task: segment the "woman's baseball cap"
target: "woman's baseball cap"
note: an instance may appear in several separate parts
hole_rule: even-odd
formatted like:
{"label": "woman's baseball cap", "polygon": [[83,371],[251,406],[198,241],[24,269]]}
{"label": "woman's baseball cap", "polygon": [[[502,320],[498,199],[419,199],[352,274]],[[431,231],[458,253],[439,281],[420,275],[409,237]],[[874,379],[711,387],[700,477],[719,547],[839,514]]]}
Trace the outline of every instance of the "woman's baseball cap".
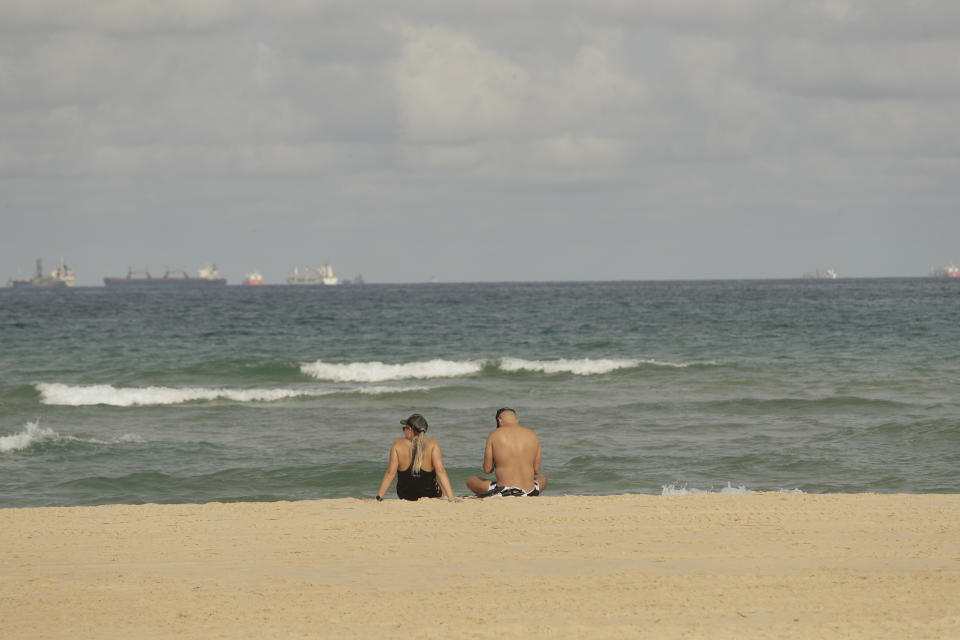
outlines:
{"label": "woman's baseball cap", "polygon": [[416,413],[411,415],[406,419],[400,421],[402,425],[409,426],[417,432],[425,432],[428,428],[428,424],[426,419],[421,415]]}

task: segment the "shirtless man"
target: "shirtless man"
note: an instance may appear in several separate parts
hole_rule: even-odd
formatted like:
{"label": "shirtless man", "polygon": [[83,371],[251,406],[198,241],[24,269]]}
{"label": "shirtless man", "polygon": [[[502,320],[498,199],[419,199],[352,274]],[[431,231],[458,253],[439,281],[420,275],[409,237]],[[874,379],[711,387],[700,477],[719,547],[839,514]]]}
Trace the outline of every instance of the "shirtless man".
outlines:
{"label": "shirtless man", "polygon": [[496,481],[478,476],[472,476],[467,479],[467,487],[480,497],[496,496],[536,496],[547,487],[547,478],[540,473],[542,454],[539,439],[533,431],[519,424],[515,410],[503,408],[496,413],[497,428],[490,433],[487,439],[483,463],[483,471],[488,474],[496,471]]}

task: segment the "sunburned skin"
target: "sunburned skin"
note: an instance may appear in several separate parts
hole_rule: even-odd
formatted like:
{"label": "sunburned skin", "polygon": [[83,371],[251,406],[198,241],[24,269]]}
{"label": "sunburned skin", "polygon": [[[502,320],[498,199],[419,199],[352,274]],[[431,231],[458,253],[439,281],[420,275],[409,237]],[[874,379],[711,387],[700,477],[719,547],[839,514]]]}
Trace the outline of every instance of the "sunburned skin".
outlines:
{"label": "sunburned skin", "polygon": [[[519,424],[516,414],[513,410],[502,410],[497,417],[498,427],[491,432],[487,438],[483,462],[483,473],[495,473],[496,482],[499,487],[517,487],[529,493],[534,490],[536,482],[541,492],[547,487],[547,478],[540,471],[542,456],[541,446],[538,438],[533,431]],[[467,487],[477,495],[485,493],[490,487],[490,479],[472,475],[467,481]]]}

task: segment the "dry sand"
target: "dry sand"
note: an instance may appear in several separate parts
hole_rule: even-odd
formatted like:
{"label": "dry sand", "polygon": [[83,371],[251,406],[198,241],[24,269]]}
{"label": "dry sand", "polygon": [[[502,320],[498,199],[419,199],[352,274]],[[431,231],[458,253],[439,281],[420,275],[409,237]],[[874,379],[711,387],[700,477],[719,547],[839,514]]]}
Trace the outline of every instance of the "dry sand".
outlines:
{"label": "dry sand", "polygon": [[556,497],[513,499],[368,503],[352,499],[275,503],[122,506],[0,510],[0,639],[49,638],[509,638],[525,636],[572,638],[960,638],[960,495],[803,495],[770,493],[751,495]]}

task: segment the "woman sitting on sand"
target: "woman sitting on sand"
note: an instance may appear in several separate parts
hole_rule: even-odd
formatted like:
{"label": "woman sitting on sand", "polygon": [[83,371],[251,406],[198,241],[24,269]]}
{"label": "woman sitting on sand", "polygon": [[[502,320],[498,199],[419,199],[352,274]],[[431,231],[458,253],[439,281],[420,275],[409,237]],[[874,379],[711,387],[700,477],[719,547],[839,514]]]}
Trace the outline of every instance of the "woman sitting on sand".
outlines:
{"label": "woman sitting on sand", "polygon": [[441,449],[436,439],[425,437],[428,426],[426,419],[421,414],[414,414],[402,421],[404,437],[396,439],[390,450],[388,466],[376,496],[376,501],[382,501],[393,480],[394,476],[398,476],[396,492],[399,498],[407,500],[417,500],[423,497],[455,499],[450,481],[443,465]]}

